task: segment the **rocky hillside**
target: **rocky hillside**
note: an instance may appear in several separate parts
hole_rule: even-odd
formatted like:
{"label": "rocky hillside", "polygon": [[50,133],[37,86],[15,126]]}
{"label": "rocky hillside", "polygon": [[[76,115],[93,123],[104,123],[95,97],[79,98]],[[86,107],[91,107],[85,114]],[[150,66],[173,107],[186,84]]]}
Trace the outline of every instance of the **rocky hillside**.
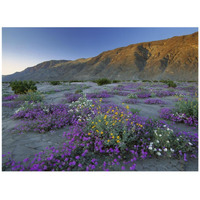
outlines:
{"label": "rocky hillside", "polygon": [[49,61],[41,63],[33,67],[30,67],[21,72],[1,77],[3,81],[22,80],[48,81],[53,80],[92,80],[104,77],[111,79],[126,80],[140,79],[157,80],[163,79],[180,80],[198,80],[198,32],[197,32],[190,35],[180,36],[164,40],[134,44],[127,46],[104,52],[95,57],[84,59],[80,59],[72,61],[67,60],[53,61]]}

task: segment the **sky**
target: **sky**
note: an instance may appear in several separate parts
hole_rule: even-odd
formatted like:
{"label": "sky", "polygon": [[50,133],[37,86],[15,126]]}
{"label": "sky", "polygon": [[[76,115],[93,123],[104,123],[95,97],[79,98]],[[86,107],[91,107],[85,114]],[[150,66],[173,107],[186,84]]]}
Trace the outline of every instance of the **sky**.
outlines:
{"label": "sky", "polygon": [[4,27],[2,30],[2,74],[5,75],[11,74],[17,71],[21,71],[28,67],[30,67],[45,61],[52,60],[73,60],[81,58],[87,58],[96,56],[102,52],[129,45],[142,42],[146,42],[170,38],[170,37],[191,34],[199,30],[196,28],[160,28],[162,27],[156,28],[109,28],[9,28]]}

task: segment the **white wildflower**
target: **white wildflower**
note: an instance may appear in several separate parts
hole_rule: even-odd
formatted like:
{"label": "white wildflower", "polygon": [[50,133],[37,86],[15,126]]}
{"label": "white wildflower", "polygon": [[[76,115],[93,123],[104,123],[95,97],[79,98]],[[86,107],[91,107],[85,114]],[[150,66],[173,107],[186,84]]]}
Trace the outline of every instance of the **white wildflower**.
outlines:
{"label": "white wildflower", "polygon": [[158,150],[161,152],[163,150],[159,148]]}
{"label": "white wildflower", "polygon": [[154,147],[154,151],[157,151],[156,147],[155,149]]}
{"label": "white wildflower", "polygon": [[188,144],[192,146],[192,143],[188,142]]}
{"label": "white wildflower", "polygon": [[174,150],[174,149],[170,148],[170,150],[173,154]]}
{"label": "white wildflower", "polygon": [[164,148],[164,151],[167,152],[167,148]]}
{"label": "white wildflower", "polygon": [[159,140],[156,140],[157,143],[159,143]]}
{"label": "white wildflower", "polygon": [[152,146],[148,146],[150,147],[147,149],[152,150]]}
{"label": "white wildflower", "polygon": [[161,153],[159,152],[155,153],[159,156],[161,156]]}

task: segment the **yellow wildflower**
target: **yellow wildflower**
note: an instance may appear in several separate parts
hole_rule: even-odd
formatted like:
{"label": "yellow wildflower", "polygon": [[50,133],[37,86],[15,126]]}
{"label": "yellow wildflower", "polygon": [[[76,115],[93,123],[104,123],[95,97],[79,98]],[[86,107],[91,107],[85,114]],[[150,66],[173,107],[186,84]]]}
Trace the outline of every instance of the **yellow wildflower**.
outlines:
{"label": "yellow wildflower", "polygon": [[101,133],[102,134],[103,134],[102,130]]}
{"label": "yellow wildflower", "polygon": [[113,139],[116,137],[112,136]]}
{"label": "yellow wildflower", "polygon": [[129,106],[127,104],[126,108],[129,109]]}
{"label": "yellow wildflower", "polygon": [[107,140],[107,142],[110,142],[110,140]]}
{"label": "yellow wildflower", "polygon": [[100,131],[96,130],[97,133]]}
{"label": "yellow wildflower", "polygon": [[88,135],[91,135],[91,133],[88,133]]}
{"label": "yellow wildflower", "polygon": [[121,141],[117,140],[117,144],[118,143]]}
{"label": "yellow wildflower", "polygon": [[120,139],[119,135],[118,137],[117,135],[117,139]]}
{"label": "yellow wildflower", "polygon": [[111,137],[113,134],[114,133],[111,133]]}

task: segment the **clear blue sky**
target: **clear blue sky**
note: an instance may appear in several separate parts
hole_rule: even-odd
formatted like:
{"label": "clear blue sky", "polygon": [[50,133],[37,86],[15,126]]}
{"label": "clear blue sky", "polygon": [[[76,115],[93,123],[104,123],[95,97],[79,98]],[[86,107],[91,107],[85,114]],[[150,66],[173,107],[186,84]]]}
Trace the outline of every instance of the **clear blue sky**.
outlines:
{"label": "clear blue sky", "polygon": [[198,31],[198,28],[2,28],[2,45],[3,75],[10,74],[35,65],[41,62],[49,60],[57,60],[61,59],[70,60],[74,60],[80,58],[86,58],[95,56],[106,50],[111,50],[120,47],[141,42],[153,41],[157,40],[166,39],[171,37],[190,34]]}

